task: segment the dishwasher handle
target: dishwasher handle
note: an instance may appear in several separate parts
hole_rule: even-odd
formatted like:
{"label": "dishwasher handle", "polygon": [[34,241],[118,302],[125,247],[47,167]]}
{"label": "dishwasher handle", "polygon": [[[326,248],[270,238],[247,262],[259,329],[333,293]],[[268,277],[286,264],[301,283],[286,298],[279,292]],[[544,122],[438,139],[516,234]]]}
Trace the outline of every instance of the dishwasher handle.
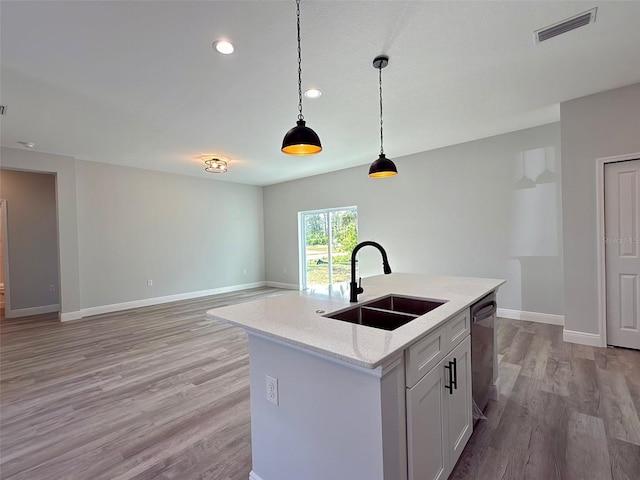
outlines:
{"label": "dishwasher handle", "polygon": [[490,301],[474,310],[473,317],[473,322],[477,322],[485,319],[492,316],[496,313],[497,309],[497,305],[496,301]]}

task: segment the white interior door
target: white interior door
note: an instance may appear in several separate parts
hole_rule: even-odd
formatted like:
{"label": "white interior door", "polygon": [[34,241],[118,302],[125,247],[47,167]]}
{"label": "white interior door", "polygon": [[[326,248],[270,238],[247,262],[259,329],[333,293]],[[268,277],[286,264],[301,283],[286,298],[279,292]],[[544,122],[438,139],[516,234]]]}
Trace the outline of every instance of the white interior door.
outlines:
{"label": "white interior door", "polygon": [[7,228],[7,203],[5,199],[0,199],[0,313],[6,318],[6,313],[11,311],[9,297],[9,289],[8,252],[8,246],[7,237],[8,233]]}
{"label": "white interior door", "polygon": [[605,236],[607,344],[640,350],[640,175],[640,159],[605,164]]}

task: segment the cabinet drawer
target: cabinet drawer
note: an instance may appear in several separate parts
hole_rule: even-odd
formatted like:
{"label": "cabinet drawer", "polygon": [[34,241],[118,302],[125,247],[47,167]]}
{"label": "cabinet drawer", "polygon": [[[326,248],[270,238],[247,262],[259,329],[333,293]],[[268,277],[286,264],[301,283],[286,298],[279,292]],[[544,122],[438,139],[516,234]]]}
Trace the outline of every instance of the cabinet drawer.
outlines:
{"label": "cabinet drawer", "polygon": [[412,387],[442,359],[449,351],[447,344],[446,333],[448,324],[446,324],[409,347],[406,351],[406,387]]}
{"label": "cabinet drawer", "polygon": [[448,321],[445,326],[446,328],[446,353],[447,353],[457,346],[466,336],[470,334],[470,310],[467,308]]}

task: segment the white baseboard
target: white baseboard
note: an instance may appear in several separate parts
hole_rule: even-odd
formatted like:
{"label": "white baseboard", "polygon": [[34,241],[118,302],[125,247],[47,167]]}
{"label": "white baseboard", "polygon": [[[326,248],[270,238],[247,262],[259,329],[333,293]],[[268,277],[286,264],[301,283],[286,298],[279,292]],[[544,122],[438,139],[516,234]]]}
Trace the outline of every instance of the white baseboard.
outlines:
{"label": "white baseboard", "polygon": [[521,320],[554,325],[564,326],[564,315],[547,314],[541,313],[507,309],[501,308],[497,308],[497,316],[500,317],[517,320]]}
{"label": "white baseboard", "polygon": [[48,305],[21,309],[7,310],[5,312],[5,318],[18,318],[28,316],[38,315],[48,313],[59,312],[59,304]]}
{"label": "white baseboard", "polygon": [[[156,297],[114,304],[91,307],[80,309],[81,317],[86,317],[119,311],[178,301],[231,292],[235,291],[266,286],[266,282],[262,281],[245,284],[217,288],[213,289],[176,294],[160,297]],[[66,318],[63,314],[62,321],[73,320],[78,318]]]}
{"label": "white baseboard", "polygon": [[252,470],[249,474],[249,480],[261,480],[263,479],[259,476]]}
{"label": "white baseboard", "polygon": [[597,347],[606,347],[606,345],[603,345],[602,339],[599,334],[594,334],[564,329],[563,334],[563,342],[573,343]]}
{"label": "white baseboard", "polygon": [[60,318],[61,322],[76,320],[82,319],[82,312],[80,311],[73,311],[71,312],[65,312],[60,314]]}
{"label": "white baseboard", "polygon": [[278,282],[266,281],[266,286],[270,287],[287,289],[296,290],[300,290],[299,286],[298,285],[285,283]]}
{"label": "white baseboard", "polygon": [[[517,320],[521,320],[554,325],[564,326],[564,316],[560,315],[547,314],[499,308],[497,310],[497,316]],[[603,344],[601,335],[569,330],[563,329],[563,342],[573,343],[597,347],[607,347]]]}

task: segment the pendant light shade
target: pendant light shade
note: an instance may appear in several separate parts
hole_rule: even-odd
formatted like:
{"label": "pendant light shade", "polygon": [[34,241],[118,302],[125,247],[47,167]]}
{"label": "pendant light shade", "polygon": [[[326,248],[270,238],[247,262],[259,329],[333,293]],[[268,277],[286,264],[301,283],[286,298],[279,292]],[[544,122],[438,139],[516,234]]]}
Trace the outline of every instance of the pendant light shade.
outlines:
{"label": "pendant light shade", "polygon": [[554,153],[553,147],[547,147],[545,150],[545,167],[542,173],[537,176],[535,182],[537,184],[543,184],[554,183],[557,181],[555,173],[549,167],[549,158],[553,161],[553,157]]}
{"label": "pendant light shade", "polygon": [[369,178],[385,178],[398,175],[398,172],[394,162],[387,158],[384,153],[383,142],[383,116],[382,109],[383,105],[382,98],[382,68],[385,68],[388,64],[389,60],[388,56],[381,55],[376,57],[373,61],[373,67],[379,70],[379,95],[380,117],[380,153],[379,158],[372,163],[369,170]]}
{"label": "pendant light shade", "polygon": [[520,154],[522,155],[522,176],[515,184],[515,189],[519,190],[532,188],[536,188],[536,182],[530,178],[526,174],[526,158],[524,154]]}
{"label": "pendant light shade", "polygon": [[383,178],[398,175],[397,169],[394,163],[383,154],[380,154],[379,158],[372,163],[369,170],[369,177],[374,178]]}
{"label": "pendant light shade", "polygon": [[310,128],[306,126],[302,110],[301,49],[300,22],[300,0],[296,0],[297,26],[297,41],[298,63],[298,95],[299,99],[298,106],[298,119],[295,127],[294,127],[287,132],[283,140],[281,150],[284,154],[299,156],[305,156],[319,153],[322,149],[321,143],[317,134]]}
{"label": "pendant light shade", "polygon": [[290,155],[304,156],[319,153],[322,149],[319,137],[312,129],[306,126],[306,122],[303,120],[298,120],[297,125],[288,131],[284,137],[281,149],[283,153]]}

